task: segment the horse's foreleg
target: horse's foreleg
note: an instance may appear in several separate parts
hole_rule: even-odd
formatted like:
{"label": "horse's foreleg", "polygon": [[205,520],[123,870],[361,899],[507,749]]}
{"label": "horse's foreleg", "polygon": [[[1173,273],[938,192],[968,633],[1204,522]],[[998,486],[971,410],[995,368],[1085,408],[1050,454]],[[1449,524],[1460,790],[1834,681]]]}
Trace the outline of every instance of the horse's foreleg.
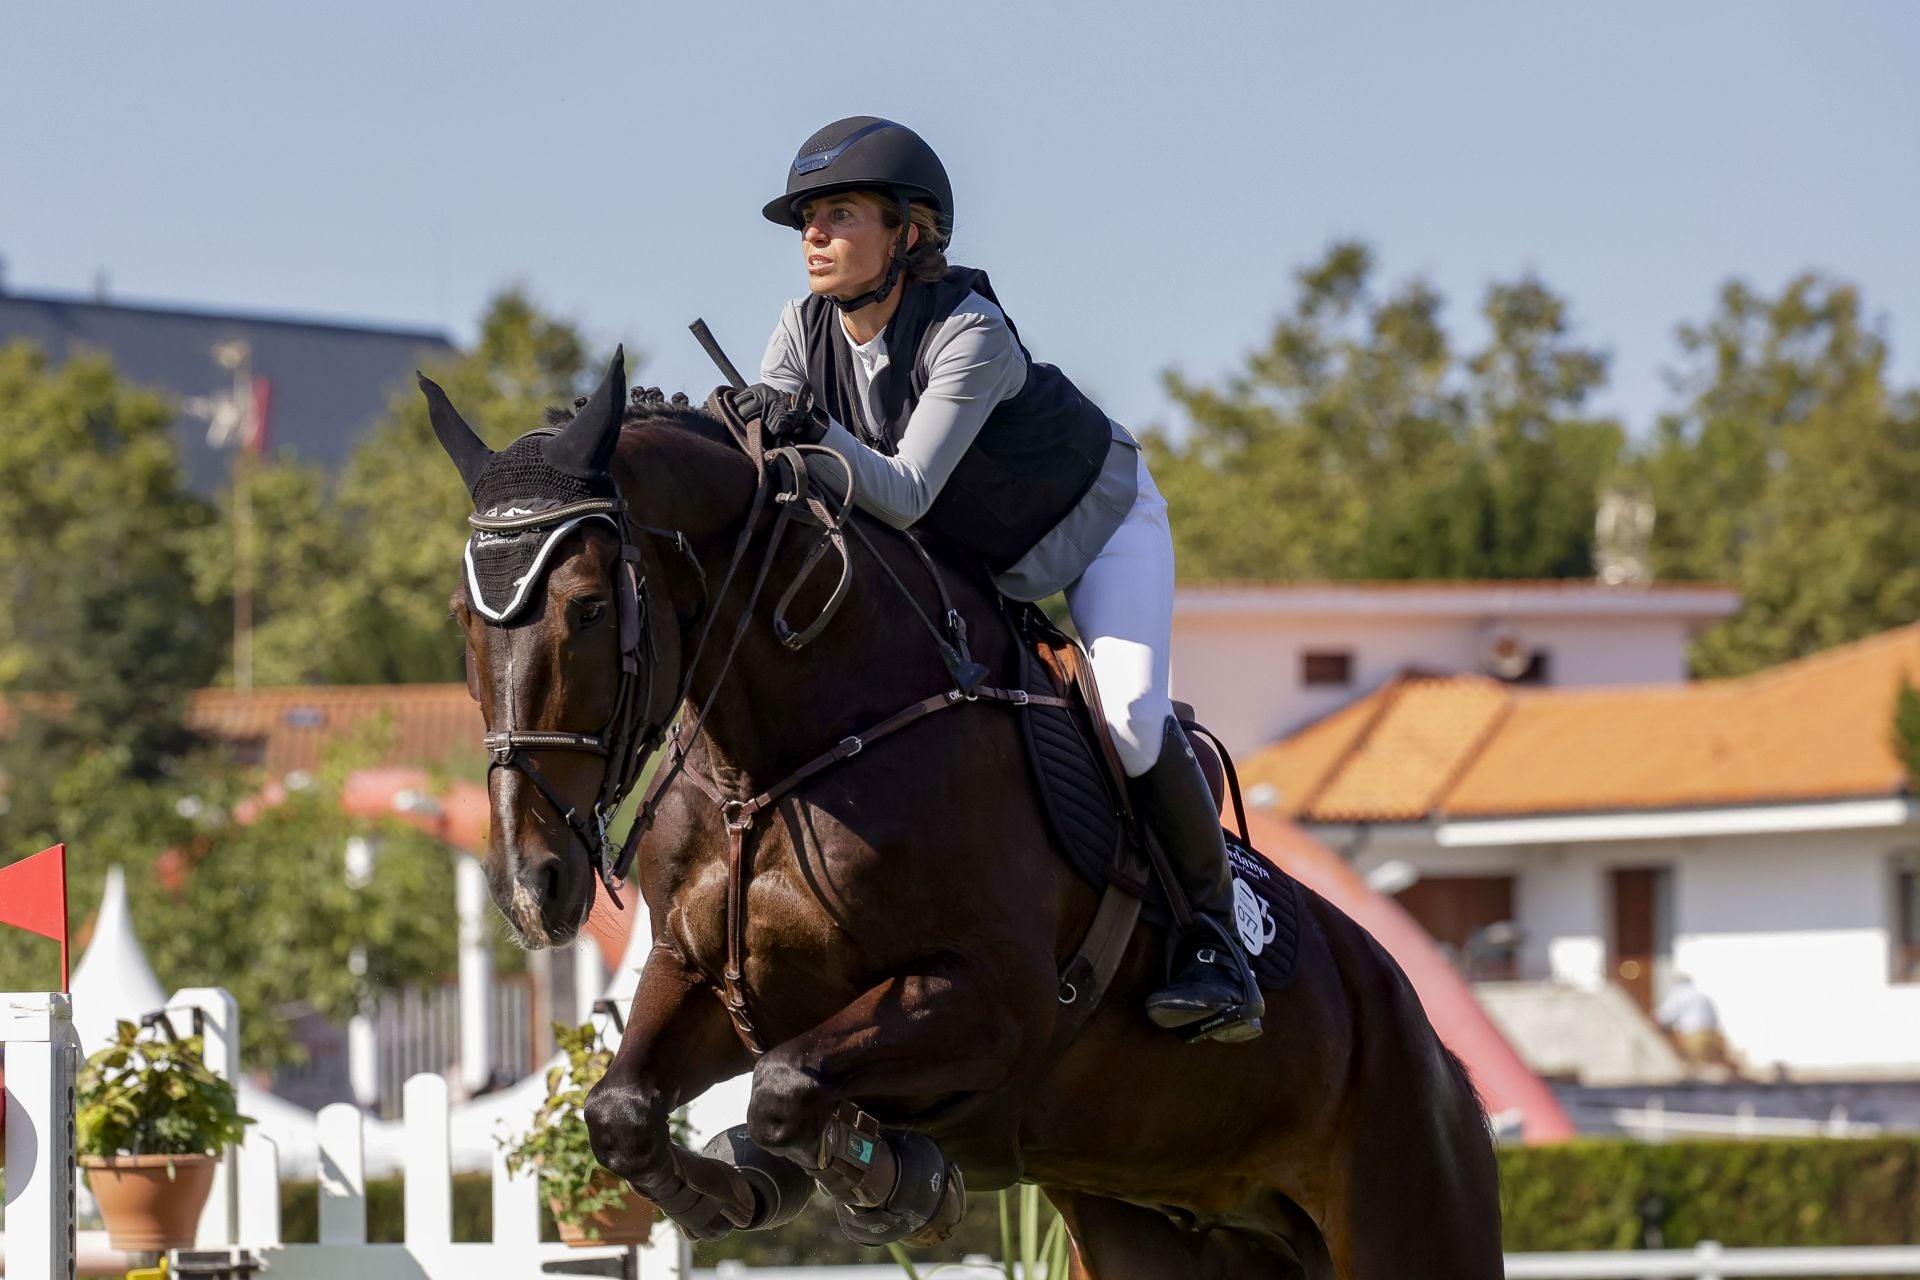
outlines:
{"label": "horse's foreleg", "polygon": [[591,1091],[584,1110],[593,1151],[599,1163],[625,1180],[696,1239],[718,1238],[737,1228],[761,1225],[773,1208],[759,1203],[745,1174],[731,1164],[687,1151],[670,1142],[668,1120],[672,1110],[719,1081],[741,1073],[751,1062],[714,993],[670,951],[655,947],[644,965],[621,1044],[603,1079]]}
{"label": "horse's foreleg", "polygon": [[882,1130],[857,1110],[894,1100],[987,1089],[1005,1080],[1021,1050],[1014,1012],[993,995],[999,986],[980,975],[952,969],[897,976],[874,987],[825,1022],[769,1051],[756,1066],[747,1127],[754,1143],[807,1169],[841,1204],[841,1223],[849,1235],[870,1245],[901,1239],[933,1243],[952,1231],[965,1204],[960,1175],[929,1138],[906,1130]]}

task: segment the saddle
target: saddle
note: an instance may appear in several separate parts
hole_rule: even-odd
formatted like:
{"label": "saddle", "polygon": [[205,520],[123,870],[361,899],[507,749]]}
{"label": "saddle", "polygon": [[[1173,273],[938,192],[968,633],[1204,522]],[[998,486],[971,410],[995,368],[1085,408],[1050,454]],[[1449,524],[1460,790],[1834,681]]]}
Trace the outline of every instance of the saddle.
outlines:
{"label": "saddle", "polygon": [[[1148,854],[1130,815],[1125,774],[1110,737],[1088,655],[1075,640],[1056,627],[1036,605],[1008,603],[1005,611],[1019,657],[1018,688],[1051,697],[1018,708],[1029,757],[1051,834],[1066,860],[1092,887],[1131,899],[1132,917],[1165,928],[1178,914],[1160,877],[1153,874]],[[1195,722],[1192,706],[1175,702],[1175,713],[1206,775],[1217,805],[1233,800],[1239,831],[1222,827],[1234,881],[1235,928],[1262,990],[1270,992],[1284,987],[1296,973],[1303,917],[1299,884],[1255,851],[1248,834],[1239,789],[1223,750],[1216,750],[1207,731]],[[1124,949],[1130,919],[1113,955],[1092,958],[1098,978],[1110,977]],[[1113,938],[1090,938],[1082,953],[1116,945]]]}

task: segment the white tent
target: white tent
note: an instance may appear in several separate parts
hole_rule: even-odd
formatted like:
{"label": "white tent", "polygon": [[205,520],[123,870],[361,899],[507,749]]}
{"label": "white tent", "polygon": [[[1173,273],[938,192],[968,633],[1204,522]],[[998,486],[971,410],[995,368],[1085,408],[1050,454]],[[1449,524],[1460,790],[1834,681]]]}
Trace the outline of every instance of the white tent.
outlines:
{"label": "white tent", "polygon": [[117,865],[110,868],[91,939],[70,977],[74,1025],[84,1053],[90,1054],[113,1042],[116,1021],[136,1021],[164,1007],[168,998],[144,955],[132,925],[122,868]]}

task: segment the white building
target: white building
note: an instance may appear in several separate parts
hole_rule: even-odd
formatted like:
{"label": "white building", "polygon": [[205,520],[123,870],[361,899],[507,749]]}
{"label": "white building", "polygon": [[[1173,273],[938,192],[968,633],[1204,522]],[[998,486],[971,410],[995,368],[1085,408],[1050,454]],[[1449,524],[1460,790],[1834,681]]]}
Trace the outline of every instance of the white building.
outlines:
{"label": "white building", "polygon": [[[1639,1034],[1653,1047],[1613,1061],[1578,1026],[1616,1008],[1652,1009],[1676,972],[1686,972],[1712,1000],[1737,1058],[1749,1071],[1811,1078],[1920,1077],[1920,805],[1891,744],[1894,699],[1901,680],[1920,685],[1920,623],[1739,680],[1580,690],[1518,689],[1480,676],[1400,677],[1249,760],[1242,769],[1250,789],[1376,877],[1401,885],[1400,901],[1483,982],[1482,997],[1538,1069],[1588,1078],[1654,1078],[1678,1066],[1646,1022],[1605,1031],[1618,1049]],[[1608,998],[1570,1005],[1579,992]]]}
{"label": "white building", "polygon": [[1577,581],[1538,582],[1428,582],[1229,585],[1182,588],[1176,595],[1173,646],[1173,688],[1237,756],[1251,753],[1410,669],[1431,672],[1476,672],[1518,683],[1552,686],[1610,685],[1685,680],[1688,644],[1699,631],[1738,610],[1740,596],[1731,588],[1699,584],[1617,587]]}

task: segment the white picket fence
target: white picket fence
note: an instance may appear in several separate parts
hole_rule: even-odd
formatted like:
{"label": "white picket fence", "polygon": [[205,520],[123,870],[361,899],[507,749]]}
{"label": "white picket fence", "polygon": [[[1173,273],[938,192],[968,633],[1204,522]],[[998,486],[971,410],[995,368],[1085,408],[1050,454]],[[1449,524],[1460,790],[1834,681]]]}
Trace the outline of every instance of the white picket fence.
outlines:
{"label": "white picket fence", "polygon": [[[577,1250],[539,1240],[538,1188],[531,1176],[512,1177],[496,1153],[492,1176],[493,1241],[453,1242],[449,1087],[442,1077],[422,1073],[404,1085],[404,1244],[367,1243],[365,1131],[360,1111],[342,1103],[319,1112],[318,1244],[281,1241],[279,1157],[272,1141],[257,1134],[225,1155],[199,1229],[196,1251],[224,1252],[266,1264],[275,1280],[465,1280],[469,1277],[537,1277],[552,1264],[598,1264],[597,1273],[646,1280],[715,1280],[765,1276],[769,1280],[875,1280],[900,1273],[891,1267],[759,1269],[730,1264],[695,1274],[686,1241],[669,1224],[657,1223],[652,1241],[636,1250],[602,1247]],[[73,1141],[73,1080],[79,1057],[66,995],[0,995],[0,1042],[6,1046],[6,1229],[0,1270],[10,1279],[121,1274],[140,1260],[89,1244],[89,1265],[76,1269]],[[1825,1249],[1726,1249],[1707,1241],[1691,1250],[1507,1255],[1508,1280],[1609,1280],[1866,1275],[1920,1277],[1920,1247],[1849,1247]],[[231,1078],[237,1073],[238,1012],[226,991],[201,987],[178,992],[167,1009],[182,1034],[198,1012],[209,1067]],[[958,1267],[936,1269],[942,1275],[982,1274]]]}
{"label": "white picket fence", "polygon": [[[576,1249],[539,1240],[539,1190],[532,1174],[509,1175],[502,1153],[495,1153],[492,1172],[493,1239],[488,1242],[453,1242],[449,1084],[437,1074],[410,1078],[403,1087],[404,1177],[404,1244],[368,1244],[364,1123],[360,1111],[346,1103],[319,1111],[318,1244],[281,1241],[279,1157],[274,1142],[256,1133],[224,1155],[196,1238],[195,1251],[239,1251],[270,1267],[275,1280],[462,1280],[476,1276],[539,1277],[547,1263],[602,1261],[626,1266],[607,1272],[654,1280],[685,1280],[691,1270],[689,1245],[669,1223],[657,1223],[649,1243],[634,1250],[605,1246]],[[79,1057],[66,996],[30,994],[0,996],[0,1038],[7,1046],[6,1274],[13,1280],[68,1275],[75,1248],[73,1186],[72,1079]],[[238,1016],[232,996],[221,989],[198,988],[181,991],[167,1005],[170,1021],[185,1035],[197,1013],[209,1068],[233,1080],[238,1068]]]}

